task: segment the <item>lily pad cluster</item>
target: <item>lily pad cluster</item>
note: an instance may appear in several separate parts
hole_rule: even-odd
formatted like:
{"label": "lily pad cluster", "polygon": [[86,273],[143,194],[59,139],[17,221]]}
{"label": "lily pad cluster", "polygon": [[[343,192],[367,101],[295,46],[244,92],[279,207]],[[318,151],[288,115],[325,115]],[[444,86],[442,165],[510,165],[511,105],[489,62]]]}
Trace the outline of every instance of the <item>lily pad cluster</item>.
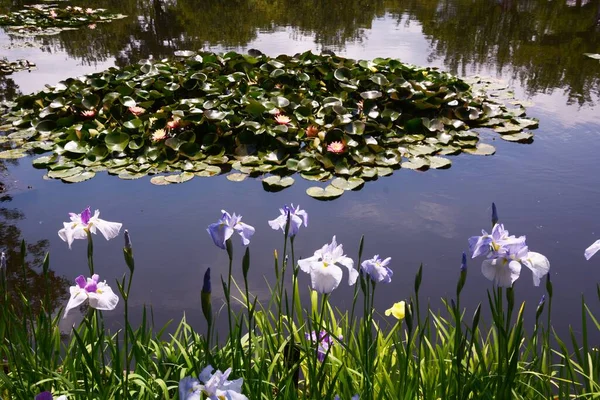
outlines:
{"label": "lily pad cluster", "polygon": [[96,23],[109,21],[126,17],[125,15],[112,13],[105,9],[96,9],[71,6],[60,8],[52,4],[36,4],[34,5],[26,5],[24,9],[5,14],[0,14],[0,26],[7,26],[10,33],[15,34],[28,36],[39,35],[51,35],[56,34],[63,30],[79,28],[83,26],[95,27]]}
{"label": "lily pad cluster", "polygon": [[537,127],[537,120],[525,117],[525,107],[504,105],[500,94],[505,88],[482,80],[475,88],[454,76],[436,69],[411,66],[390,58],[356,61],[329,54],[316,55],[310,52],[273,58],[254,52],[252,56],[233,52],[220,55],[208,52],[178,51],[173,59],[143,61],[138,64],[65,80],[38,93],[18,98],[1,109],[0,141],[11,142],[11,149],[0,153],[0,158],[20,158],[31,151],[53,153],[33,160],[34,166],[48,169],[48,177],[73,183],[89,179],[101,170],[125,179],[136,179],[151,174],[153,184],[164,185],[231,172],[229,180],[240,181],[249,176],[261,176],[264,189],[275,191],[292,186],[295,174],[312,181],[332,182],[324,188],[308,188],[308,194],[319,199],[333,199],[346,191],[359,189],[366,181],[389,175],[397,168],[420,169],[451,167],[451,160],[445,156],[462,153],[490,155],[496,151],[492,145],[479,143],[474,127],[493,128],[506,140],[530,142],[533,135],[524,129]]}
{"label": "lily pad cluster", "polygon": [[6,59],[0,59],[0,75],[7,75],[16,72],[26,70],[32,70],[36,68],[36,65],[24,59],[19,59],[15,61],[9,61]]}

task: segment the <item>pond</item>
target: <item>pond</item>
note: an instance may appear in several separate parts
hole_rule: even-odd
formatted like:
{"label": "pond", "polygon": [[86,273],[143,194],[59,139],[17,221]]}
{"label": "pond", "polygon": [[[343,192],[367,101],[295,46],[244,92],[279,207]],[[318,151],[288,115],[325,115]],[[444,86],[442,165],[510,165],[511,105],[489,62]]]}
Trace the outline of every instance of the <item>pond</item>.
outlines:
{"label": "pond", "polygon": [[[482,141],[495,145],[497,154],[489,157],[454,156],[452,169],[420,171],[401,169],[331,202],[318,202],[304,193],[314,183],[298,178],[292,187],[277,193],[266,192],[255,178],[232,183],[223,176],[194,179],[181,185],[154,186],[149,178],[127,181],[100,172],[93,180],[75,184],[43,179],[45,171],[33,169],[30,158],[7,163],[3,178],[9,195],[2,198],[3,245],[16,247],[20,237],[36,246],[37,255],[50,250],[52,270],[70,280],[85,271],[85,244],[76,242],[71,251],[56,233],[71,212],[79,212],[88,205],[101,210],[101,218],[122,222],[132,235],[136,260],[136,273],[130,301],[133,316],[145,305],[152,305],[156,326],[185,314],[194,325],[201,325],[200,289],[205,268],[212,267],[214,277],[227,273],[227,254],[214,246],[205,228],[219,218],[221,208],[244,216],[243,221],[257,228],[252,241],[251,291],[263,301],[269,298],[268,282],[274,282],[272,250],[282,248],[282,236],[266,223],[279,214],[278,208],[286,203],[298,204],[309,213],[309,224],[296,239],[296,256],[307,257],[336,235],[348,255],[356,260],[361,235],[365,235],[365,256],[392,257],[393,283],[379,286],[375,306],[382,311],[411,294],[415,274],[422,263],[424,274],[422,292],[434,309],[443,307],[439,297],[453,295],[462,253],[468,249],[467,238],[489,227],[492,201],[498,205],[501,220],[511,232],[527,236],[528,247],[549,257],[555,296],[553,323],[564,331],[580,306],[581,294],[591,298],[600,279],[599,259],[584,260],[583,250],[600,237],[600,167],[598,159],[600,132],[600,63],[582,54],[600,52],[600,0],[578,1],[512,0],[314,1],[212,1],[104,0],[77,2],[81,6],[103,7],[130,17],[52,36],[19,37],[0,30],[0,54],[12,60],[23,58],[36,64],[38,69],[0,76],[0,98],[35,92],[66,78],[136,63],[141,59],[170,57],[177,50],[246,51],[255,48],[270,56],[328,50],[355,60],[389,56],[414,65],[437,67],[463,77],[478,75],[502,79],[514,89],[516,98],[530,101],[526,116],[541,120],[532,144],[505,143],[496,135],[482,133]],[[95,241],[96,269],[110,284],[126,271],[119,240],[106,242],[99,236]],[[462,301],[471,309],[487,300],[486,291],[493,286],[480,272],[481,259],[469,260],[469,274]],[[516,283],[517,298],[534,307],[545,292],[543,286],[533,287],[528,269]],[[344,282],[331,298],[341,309],[349,305],[352,291]],[[236,237],[234,278],[241,280],[241,246]],[[22,2],[0,0],[0,12],[19,7]],[[119,313],[106,314],[107,321],[116,328],[122,322]],[[301,274],[301,288],[309,285],[308,275]],[[220,289],[213,294],[222,298]]]}

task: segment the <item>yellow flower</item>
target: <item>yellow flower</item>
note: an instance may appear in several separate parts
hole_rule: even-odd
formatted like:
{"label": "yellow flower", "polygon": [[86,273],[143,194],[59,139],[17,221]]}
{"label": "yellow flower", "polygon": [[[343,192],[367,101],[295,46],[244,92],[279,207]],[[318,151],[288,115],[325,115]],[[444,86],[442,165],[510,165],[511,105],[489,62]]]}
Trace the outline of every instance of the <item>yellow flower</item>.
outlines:
{"label": "yellow flower", "polygon": [[393,315],[396,319],[401,320],[405,318],[405,301],[401,301],[396,303],[395,303],[391,308],[385,311],[385,315],[388,316]]}

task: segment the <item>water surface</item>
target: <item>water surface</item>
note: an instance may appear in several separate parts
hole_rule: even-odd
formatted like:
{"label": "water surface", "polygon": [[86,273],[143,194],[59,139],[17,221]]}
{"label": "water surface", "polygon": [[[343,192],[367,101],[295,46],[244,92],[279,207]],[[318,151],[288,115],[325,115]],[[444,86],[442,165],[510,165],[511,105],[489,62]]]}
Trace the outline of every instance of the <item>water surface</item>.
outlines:
{"label": "water surface", "polygon": [[[375,305],[381,311],[410,295],[416,270],[423,263],[423,295],[435,309],[442,307],[440,296],[453,296],[462,251],[467,250],[467,238],[490,226],[490,203],[498,204],[501,220],[512,233],[527,235],[529,248],[549,257],[555,296],[554,321],[561,330],[574,323],[582,293],[592,300],[600,277],[600,257],[586,263],[582,251],[600,236],[600,167],[598,161],[600,130],[600,62],[584,57],[583,52],[600,53],[600,1],[511,1],[461,0],[365,1],[315,0],[159,1],[80,1],[69,4],[108,8],[131,16],[126,19],[47,37],[22,39],[0,31],[0,54],[10,59],[25,58],[37,64],[39,70],[0,76],[0,95],[6,98],[35,91],[66,78],[136,62],[141,59],[169,57],[177,49],[207,49],[217,51],[258,49],[269,55],[327,49],[350,58],[394,57],[411,64],[439,67],[464,77],[476,74],[503,79],[513,87],[517,98],[531,100],[528,115],[541,120],[533,145],[506,143],[494,135],[482,134],[482,141],[496,145],[497,152],[493,157],[456,156],[451,169],[422,172],[401,170],[331,202],[317,202],[303,192],[315,183],[298,178],[292,187],[280,193],[266,193],[258,180],[230,183],[225,177],[197,178],[183,185],[153,186],[148,179],[125,181],[101,173],[90,181],[69,185],[43,179],[44,171],[33,169],[28,159],[6,164],[5,178],[12,201],[1,203],[4,211],[16,210],[22,218],[3,218],[2,245],[16,250],[19,238],[38,245],[37,252],[50,251],[52,269],[69,279],[87,271],[84,242],[75,243],[71,251],[55,234],[71,212],[79,212],[87,205],[100,209],[102,218],[123,223],[133,237],[137,269],[130,302],[136,311],[144,305],[152,305],[157,325],[185,314],[197,326],[202,328],[199,295],[204,269],[212,266],[215,296],[222,299],[218,276],[227,272],[227,254],[214,246],[204,228],[219,218],[221,208],[239,213],[258,231],[252,240],[251,291],[262,299],[270,298],[266,281],[273,283],[272,250],[282,246],[281,234],[268,228],[267,220],[275,218],[282,203],[299,203],[310,215],[309,225],[296,239],[296,254],[306,258],[335,235],[348,254],[356,260],[360,236],[365,234],[365,255],[392,256],[393,282],[379,287]],[[120,240],[108,242],[96,237],[96,270],[111,284],[125,272]],[[473,309],[478,302],[487,302],[486,291],[493,286],[480,273],[480,259],[470,261],[464,303]],[[517,298],[535,307],[545,289],[532,287],[531,273],[524,269],[516,286]],[[351,290],[344,281],[331,300],[343,310],[348,306]],[[23,3],[0,0],[0,13]],[[120,313],[106,314],[114,326],[119,326]],[[243,252],[240,240],[234,238],[237,261]],[[309,286],[309,278],[301,273],[301,287]],[[241,262],[237,262],[235,277],[241,279]],[[56,287],[65,286],[57,277]],[[591,308],[600,311],[596,301]]]}

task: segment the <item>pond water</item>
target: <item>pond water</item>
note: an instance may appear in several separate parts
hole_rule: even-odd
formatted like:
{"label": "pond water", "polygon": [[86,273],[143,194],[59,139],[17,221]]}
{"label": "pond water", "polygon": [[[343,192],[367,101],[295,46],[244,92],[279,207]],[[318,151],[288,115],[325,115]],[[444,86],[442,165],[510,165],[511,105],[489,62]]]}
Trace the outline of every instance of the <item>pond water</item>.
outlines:
{"label": "pond water", "polygon": [[[137,266],[130,303],[136,316],[143,305],[152,305],[157,326],[184,313],[193,324],[201,327],[200,292],[204,270],[212,266],[214,297],[222,298],[218,275],[227,273],[227,254],[214,246],[205,229],[219,218],[221,209],[242,214],[245,222],[257,227],[251,246],[251,291],[261,299],[269,299],[268,283],[274,280],[272,250],[282,248],[282,235],[267,226],[284,203],[297,203],[310,214],[308,228],[302,230],[296,241],[296,254],[306,258],[336,235],[348,255],[356,259],[360,237],[365,234],[365,256],[392,257],[393,283],[379,286],[376,305],[380,312],[411,294],[415,273],[422,262],[424,274],[422,292],[434,309],[441,308],[440,296],[453,296],[462,252],[467,250],[467,238],[490,226],[491,202],[497,203],[501,220],[512,233],[526,235],[529,248],[549,257],[555,296],[553,320],[560,331],[581,321],[577,318],[582,293],[591,300],[591,308],[600,314],[599,302],[593,301],[600,276],[600,255],[586,263],[582,251],[600,236],[600,105],[600,63],[582,54],[600,52],[600,0],[561,1],[531,0],[415,0],[409,1],[273,0],[200,1],[100,0],[67,3],[82,6],[102,7],[129,15],[126,19],[51,36],[18,39],[0,30],[0,55],[11,60],[25,58],[37,64],[38,70],[0,77],[0,98],[38,91],[63,79],[136,62],[147,57],[164,58],[179,49],[207,49],[215,51],[259,49],[267,55],[328,50],[357,60],[389,56],[411,64],[439,67],[461,76],[482,75],[503,79],[513,87],[517,98],[532,101],[527,115],[541,120],[531,145],[504,142],[494,135],[482,135],[482,141],[496,145],[497,153],[492,157],[456,156],[451,169],[422,172],[400,170],[330,202],[319,202],[307,196],[304,191],[315,183],[298,179],[292,187],[276,194],[265,192],[257,179],[233,184],[224,177],[198,178],[181,185],[153,186],[147,178],[127,182],[104,173],[78,185],[43,179],[44,171],[34,169],[28,159],[7,163],[3,178],[10,196],[2,198],[1,247],[16,249],[21,237],[35,246],[36,255],[50,250],[52,269],[69,280],[87,271],[84,242],[75,242],[72,251],[56,234],[70,212],[79,212],[87,206],[100,209],[103,219],[122,222],[132,235]],[[99,236],[95,240],[96,270],[111,284],[126,271],[119,240],[107,242]],[[487,302],[486,291],[493,286],[480,273],[481,259],[470,260],[464,302],[472,312],[478,302]],[[534,308],[545,290],[533,287],[530,271],[524,269],[516,285],[516,296]],[[331,297],[342,310],[348,307],[351,292],[344,281]],[[0,0],[0,13],[20,6],[22,2]],[[119,327],[121,313],[105,314],[112,326]],[[236,236],[233,242],[237,261],[241,259],[242,247]],[[63,283],[57,278],[53,291],[58,297]],[[300,274],[302,288],[309,286],[308,275]],[[241,280],[241,261],[237,263],[235,277]]]}

